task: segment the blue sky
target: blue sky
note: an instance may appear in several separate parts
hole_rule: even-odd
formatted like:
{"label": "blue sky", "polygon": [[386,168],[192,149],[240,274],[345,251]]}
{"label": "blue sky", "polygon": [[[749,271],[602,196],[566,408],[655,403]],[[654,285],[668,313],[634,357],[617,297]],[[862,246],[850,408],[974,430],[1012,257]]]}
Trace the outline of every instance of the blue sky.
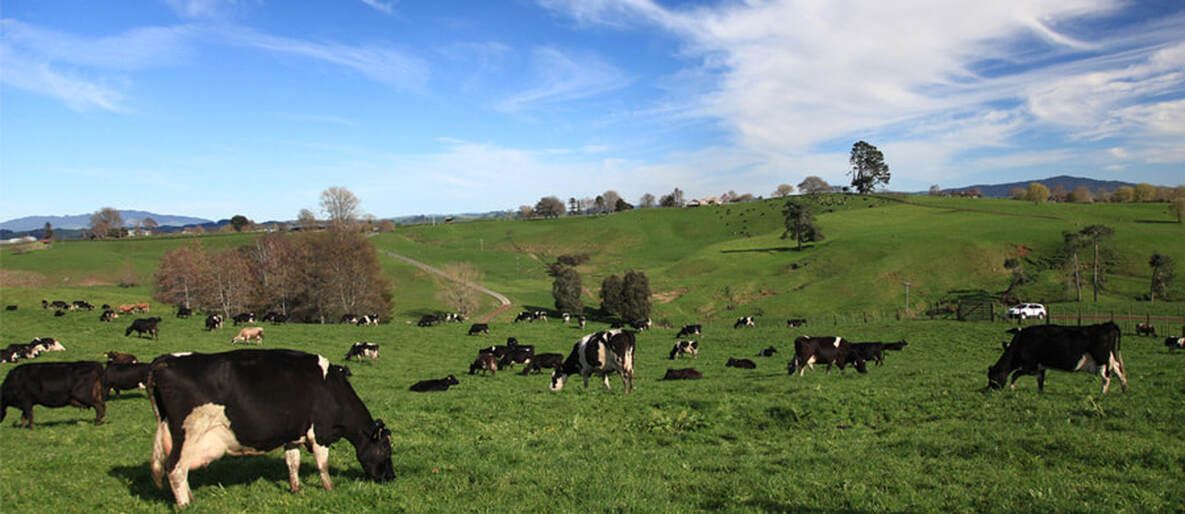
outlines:
{"label": "blue sky", "polygon": [[1172,185],[1185,183],[1185,5],[1179,1],[1021,0],[966,2],[907,0],[656,2],[650,0],[338,1],[198,0],[56,2],[0,0],[0,219],[39,214],[84,213],[108,206],[221,219],[240,213],[257,220],[293,219],[300,208],[316,208],[320,190],[339,184],[358,194],[363,211],[381,217],[510,209],[548,195],[585,197],[613,188],[629,200],[679,187],[692,196],[717,195],[729,190],[767,196],[780,182],[796,184],[809,174],[845,184],[850,144],[863,138],[882,149],[891,168],[893,190],[916,190],[1066,174]]}

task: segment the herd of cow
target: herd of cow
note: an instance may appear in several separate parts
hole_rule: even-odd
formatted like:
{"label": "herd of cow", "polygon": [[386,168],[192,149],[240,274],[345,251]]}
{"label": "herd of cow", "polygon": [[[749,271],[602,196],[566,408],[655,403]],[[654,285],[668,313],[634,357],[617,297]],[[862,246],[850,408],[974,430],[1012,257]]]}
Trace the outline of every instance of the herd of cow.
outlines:
{"label": "herd of cow", "polygon": [[[11,369],[0,386],[0,422],[10,406],[21,410],[20,426],[34,428],[33,405],[90,407],[96,411],[95,424],[104,422],[109,393],[144,388],[157,420],[150,467],[153,481],[161,488],[166,477],[178,507],[192,502],[187,473],[225,455],[251,455],[284,447],[291,491],[299,490],[300,447],[313,453],[324,489],[333,488],[328,472],[328,446],[343,438],[351,443],[367,477],[380,482],[394,479],[389,429],[369,412],[348,381],[352,371],[319,355],[290,350],[249,349],[210,354],[183,352],[160,355],[147,364],[127,353],[107,352],[107,365],[86,361],[24,364]],[[988,368],[988,387],[1011,385],[1022,375],[1036,375],[1038,390],[1043,390],[1046,369],[1099,373],[1106,394],[1113,374],[1127,390],[1126,370],[1120,352],[1120,330],[1113,322],[1082,327],[1039,325],[1010,330],[1012,338],[997,361]],[[581,376],[586,387],[594,374],[610,389],[610,375],[620,375],[626,394],[634,390],[637,332],[651,327],[649,320],[630,324],[636,331],[616,327],[580,336],[566,356],[560,353],[538,353],[512,336],[502,345],[482,347],[469,368],[469,374],[497,372],[521,364],[523,376],[551,369],[549,390],[560,391],[570,377]],[[853,342],[841,337],[798,337],[793,341],[794,353],[785,370],[800,376],[817,364],[867,372],[866,362],[883,363],[885,351],[902,351],[908,343]],[[65,351],[65,347],[53,338],[38,338],[28,344],[9,345],[0,355],[5,363],[32,358],[45,351]],[[677,333],[668,359],[699,358],[701,342],[682,338],[703,335],[703,325],[684,325]],[[379,344],[358,341],[349,348],[343,360],[379,360]],[[454,374],[443,378],[419,381],[408,388],[415,392],[444,391],[460,383]],[[159,317],[136,319],[125,332],[158,337]],[[704,374],[695,368],[667,369],[664,380],[701,379]],[[247,326],[231,342],[262,341],[263,327]],[[754,370],[758,364],[752,359],[730,357],[724,366]],[[377,324],[377,315],[346,315],[342,323]],[[420,326],[433,326],[443,321],[464,321],[462,316],[445,314],[421,321]],[[468,335],[490,334],[488,323],[472,324]],[[222,327],[222,316],[211,315],[205,320],[208,331]],[[738,318],[733,328],[755,327],[753,316]],[[527,311],[523,321],[546,321],[546,313]],[[778,348],[771,346],[757,353],[758,359],[776,356]],[[1185,349],[1185,338],[1168,338],[1166,346]],[[253,313],[234,316],[235,324],[255,322]],[[807,320],[790,319],[787,327],[802,328]],[[179,308],[178,317],[186,318],[193,313]]]}

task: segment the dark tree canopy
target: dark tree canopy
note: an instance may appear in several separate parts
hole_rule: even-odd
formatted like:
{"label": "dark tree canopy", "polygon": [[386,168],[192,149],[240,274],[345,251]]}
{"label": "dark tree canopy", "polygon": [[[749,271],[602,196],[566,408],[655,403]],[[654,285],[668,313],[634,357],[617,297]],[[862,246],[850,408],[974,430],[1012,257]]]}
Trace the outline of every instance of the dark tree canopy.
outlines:
{"label": "dark tree canopy", "polygon": [[1158,252],[1152,255],[1149,260],[1149,265],[1152,269],[1152,274],[1150,290],[1150,294],[1153,299],[1157,298],[1166,299],[1168,292],[1171,287],[1174,278],[1173,259],[1169,256],[1161,254]]}
{"label": "dark tree canopy", "polygon": [[816,225],[811,207],[807,202],[788,200],[783,210],[785,227],[782,239],[793,237],[797,243],[797,248],[801,250],[803,241],[815,242],[823,240],[823,234]]}
{"label": "dark tree canopy", "polygon": [[565,211],[565,204],[558,198],[554,196],[548,196],[540,199],[534,207],[534,215],[541,216],[547,218],[554,218],[564,215]]}
{"label": "dark tree canopy", "polygon": [[582,283],[579,272],[573,268],[565,266],[556,272],[552,290],[555,306],[559,311],[574,314],[582,314],[584,309],[581,297]]}
{"label": "dark tree canopy", "polygon": [[229,219],[229,222],[236,232],[240,232],[251,222],[248,218],[243,215],[236,215]]}
{"label": "dark tree canopy", "polygon": [[802,182],[798,184],[798,188],[801,193],[808,194],[816,194],[828,192],[831,190],[831,186],[823,179],[817,176],[807,176]]}
{"label": "dark tree canopy", "polygon": [[621,315],[622,309],[621,301],[624,284],[620,276],[615,275],[610,275],[603,280],[601,287],[600,295],[602,303],[601,309],[606,315],[613,316]]}
{"label": "dark tree canopy", "polygon": [[641,321],[650,317],[651,305],[650,299],[651,293],[648,279],[644,272],[631,270],[625,274],[621,296],[621,316],[627,321]]}
{"label": "dark tree canopy", "polygon": [[881,151],[874,146],[864,141],[858,141],[851,149],[850,161],[851,169],[849,173],[852,177],[851,185],[857,192],[864,194],[873,191],[878,184],[888,185],[890,178],[889,167],[884,161],[884,157]]}

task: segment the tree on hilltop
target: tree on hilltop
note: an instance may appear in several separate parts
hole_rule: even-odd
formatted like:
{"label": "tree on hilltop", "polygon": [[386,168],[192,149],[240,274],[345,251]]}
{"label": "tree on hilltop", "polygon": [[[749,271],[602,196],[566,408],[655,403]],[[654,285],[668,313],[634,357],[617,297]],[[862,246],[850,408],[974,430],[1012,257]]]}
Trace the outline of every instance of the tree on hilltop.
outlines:
{"label": "tree on hilltop", "polygon": [[849,162],[852,168],[849,173],[852,177],[851,186],[862,195],[874,190],[878,184],[888,185],[890,178],[889,166],[885,163],[883,153],[874,146],[864,141],[859,141],[852,146]]}

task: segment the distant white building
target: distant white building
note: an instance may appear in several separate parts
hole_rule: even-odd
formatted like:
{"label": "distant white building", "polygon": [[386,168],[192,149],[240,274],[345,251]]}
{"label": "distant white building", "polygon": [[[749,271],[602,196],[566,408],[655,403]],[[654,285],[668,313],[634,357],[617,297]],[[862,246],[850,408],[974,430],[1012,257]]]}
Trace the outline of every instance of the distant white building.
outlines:
{"label": "distant white building", "polygon": [[30,236],[25,236],[23,237],[13,238],[1,241],[0,240],[0,244],[9,245],[13,244],[17,244],[32,243],[37,241],[37,238]]}

